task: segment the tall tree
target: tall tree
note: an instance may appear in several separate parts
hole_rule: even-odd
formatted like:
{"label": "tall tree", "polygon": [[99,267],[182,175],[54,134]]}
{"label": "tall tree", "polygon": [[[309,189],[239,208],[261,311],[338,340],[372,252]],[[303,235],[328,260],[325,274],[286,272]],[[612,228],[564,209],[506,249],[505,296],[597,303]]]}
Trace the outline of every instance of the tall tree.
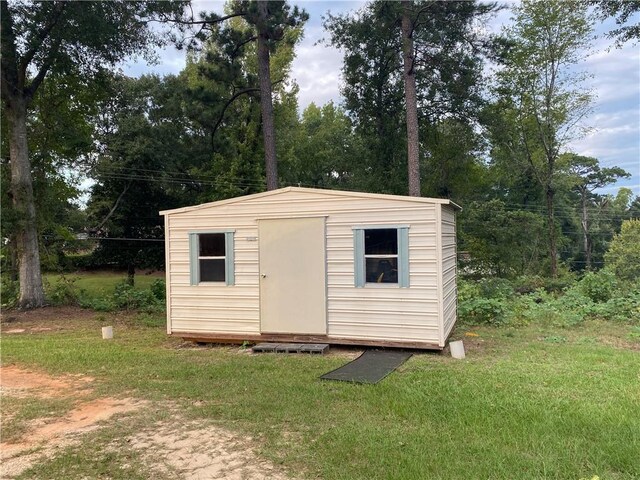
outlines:
{"label": "tall tree", "polygon": [[354,119],[358,132],[366,138],[365,144],[370,145],[371,175],[369,189],[394,193],[406,193],[409,182],[411,194],[419,194],[420,186],[419,167],[427,155],[429,147],[418,139],[427,137],[419,132],[447,117],[454,117],[470,123],[475,119],[481,101],[480,90],[482,54],[489,51],[492,42],[474,27],[474,23],[493,10],[495,5],[476,2],[447,2],[416,0],[402,3],[377,1],[368,4],[355,14],[334,16],[329,14],[324,20],[324,25],[330,36],[328,43],[345,51],[343,69],[345,106]]}
{"label": "tall tree", "polygon": [[[200,29],[193,40],[216,43],[231,61],[241,58],[245,46],[257,42],[256,55],[258,70],[258,86],[253,85],[244,91],[237,92],[237,96],[232,97],[231,102],[243,94],[256,90],[260,92],[260,98],[267,190],[278,189],[278,179],[275,125],[273,103],[273,81],[271,74],[270,58],[278,43],[285,39],[287,31],[302,26],[308,18],[307,13],[296,6],[292,7],[285,1],[232,0],[227,5],[227,13],[224,15],[202,12],[199,19],[181,17],[177,22],[186,26],[198,26]],[[243,18],[251,28],[240,31],[234,25],[234,19]],[[174,18],[167,21],[176,21]],[[192,46],[197,44],[192,42]]]}
{"label": "tall tree", "polygon": [[590,202],[594,199],[593,191],[614,183],[620,178],[629,177],[629,173],[619,167],[601,168],[596,158],[574,155],[570,155],[569,162],[569,172],[574,178],[575,185],[574,189],[578,193],[580,202],[579,213],[583,239],[583,247],[585,254],[585,268],[589,271],[592,267],[592,245],[591,226],[589,220],[589,212]]}
{"label": "tall tree", "polygon": [[524,163],[542,187],[546,203],[551,276],[556,277],[558,256],[556,226],[554,216],[555,181],[559,172],[558,159],[570,140],[580,135],[580,123],[590,110],[591,95],[581,86],[585,76],[576,72],[576,67],[589,45],[592,26],[587,13],[587,6],[584,2],[557,0],[541,2],[531,0],[524,0],[515,8],[514,26],[506,30],[513,46],[506,56],[505,68],[499,72],[498,107],[503,121],[494,133],[500,139],[498,143],[510,153],[512,161]]}
{"label": "tall tree", "polygon": [[141,19],[156,11],[173,12],[182,8],[184,2],[68,2],[62,1],[44,2],[2,1],[0,5],[0,43],[2,50],[0,88],[8,124],[11,171],[11,190],[15,211],[19,219],[16,228],[16,244],[19,266],[20,296],[18,304],[22,309],[43,306],[45,299],[42,283],[30,156],[28,146],[27,122],[31,101],[49,74],[64,73],[91,77],[104,66],[112,66],[128,55],[145,50],[158,39]]}
{"label": "tall tree", "polygon": [[416,79],[414,46],[413,35],[415,22],[413,14],[413,0],[402,0],[402,9],[401,25],[402,37],[403,63],[403,72],[405,99],[407,139],[408,187],[410,196],[421,196],[420,180],[419,137]]}

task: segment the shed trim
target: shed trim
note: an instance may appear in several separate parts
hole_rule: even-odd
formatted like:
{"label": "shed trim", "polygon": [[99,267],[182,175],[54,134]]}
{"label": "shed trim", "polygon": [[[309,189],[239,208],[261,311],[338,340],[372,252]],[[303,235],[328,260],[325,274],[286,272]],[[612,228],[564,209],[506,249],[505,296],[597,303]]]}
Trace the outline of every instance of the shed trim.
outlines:
{"label": "shed trim", "polygon": [[281,194],[287,192],[294,192],[323,194],[329,196],[337,196],[357,198],[372,198],[392,200],[429,204],[442,204],[451,205],[458,210],[463,210],[460,206],[449,200],[445,199],[384,194],[369,193],[338,190],[296,187],[287,187],[279,189],[233,198],[191,206],[174,209],[159,211],[160,215],[170,215],[219,206]]}
{"label": "shed trim", "polygon": [[409,229],[411,225],[405,224],[374,224],[370,225],[366,224],[362,225],[353,226],[351,230],[365,230],[388,229],[398,229],[396,230],[405,229]]}

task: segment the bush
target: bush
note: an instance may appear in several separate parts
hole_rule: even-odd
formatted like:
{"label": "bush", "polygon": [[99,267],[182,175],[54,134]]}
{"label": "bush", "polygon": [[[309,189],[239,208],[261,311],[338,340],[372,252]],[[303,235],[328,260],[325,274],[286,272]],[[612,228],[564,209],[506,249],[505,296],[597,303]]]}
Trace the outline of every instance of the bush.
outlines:
{"label": "bush", "polygon": [[578,292],[579,291],[594,302],[599,303],[607,302],[612,297],[618,288],[618,283],[614,275],[609,271],[602,270],[597,273],[591,272],[586,273],[577,285]]}
{"label": "bush", "polygon": [[59,280],[52,285],[47,283],[45,286],[45,291],[47,299],[54,305],[80,305],[85,294],[84,290],[81,289],[74,283],[80,278],[76,277],[68,277],[61,274]]}
{"label": "bush", "polygon": [[19,283],[11,278],[8,274],[3,274],[0,279],[0,302],[3,308],[9,308],[15,306],[18,300],[19,296]]}
{"label": "bush", "polygon": [[605,254],[605,263],[606,267],[609,271],[613,272],[616,277],[622,280],[636,282],[640,277],[640,220],[632,220],[623,221],[620,233],[614,236],[610,244],[609,249]]}
{"label": "bush", "polygon": [[113,296],[113,300],[116,307],[120,309],[125,309],[129,310],[138,309],[149,311],[156,311],[162,308],[162,304],[150,289],[144,290],[138,290],[125,281],[124,281],[116,285]]}
{"label": "bush", "polygon": [[163,302],[164,303],[166,299],[166,282],[162,279],[157,279],[150,285],[150,289],[155,298]]}
{"label": "bush", "polygon": [[503,301],[498,299],[489,299],[480,297],[478,298],[469,299],[459,302],[458,308],[458,314],[461,322],[469,324],[477,324],[500,325],[505,322],[504,309]]}

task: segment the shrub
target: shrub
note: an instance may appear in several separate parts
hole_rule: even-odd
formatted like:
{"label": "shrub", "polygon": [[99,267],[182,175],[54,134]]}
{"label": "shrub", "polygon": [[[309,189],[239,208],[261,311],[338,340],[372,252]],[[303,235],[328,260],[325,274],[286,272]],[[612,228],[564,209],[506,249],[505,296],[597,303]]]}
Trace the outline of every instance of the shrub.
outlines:
{"label": "shrub", "polygon": [[59,279],[53,284],[46,283],[45,286],[46,297],[53,305],[80,305],[85,294],[84,290],[80,289],[76,284],[78,277],[68,277],[64,275],[60,275]]}
{"label": "shrub", "polygon": [[165,303],[166,297],[166,282],[162,279],[157,279],[150,285],[150,289],[155,298]]}
{"label": "shrub", "polygon": [[592,272],[587,272],[580,281],[577,286],[577,288],[581,293],[589,298],[594,302],[599,303],[607,302],[614,294],[619,286],[614,275],[609,271],[602,270],[596,273]]}
{"label": "shrub", "polygon": [[469,299],[459,302],[458,308],[458,312],[460,319],[463,323],[476,324],[502,325],[505,321],[503,301],[498,299],[489,299],[480,297],[478,298]]}
{"label": "shrub", "polygon": [[509,280],[502,278],[487,278],[479,281],[478,283],[480,295],[485,298],[494,299],[501,299],[510,298],[514,293],[513,286]]}
{"label": "shrub", "polygon": [[114,290],[113,299],[115,306],[120,309],[128,309],[126,310],[138,309],[150,311],[156,311],[162,308],[162,304],[150,289],[144,290],[138,290],[124,280],[122,283],[117,284]]}
{"label": "shrub", "polygon": [[609,249],[605,254],[605,262],[606,268],[615,274],[615,276],[622,280],[634,282],[640,279],[640,220],[632,220],[623,221],[620,233],[614,236],[610,244]]}
{"label": "shrub", "polygon": [[17,302],[19,295],[19,283],[11,278],[8,274],[2,274],[0,281],[0,301],[3,308],[8,308],[14,306]]}

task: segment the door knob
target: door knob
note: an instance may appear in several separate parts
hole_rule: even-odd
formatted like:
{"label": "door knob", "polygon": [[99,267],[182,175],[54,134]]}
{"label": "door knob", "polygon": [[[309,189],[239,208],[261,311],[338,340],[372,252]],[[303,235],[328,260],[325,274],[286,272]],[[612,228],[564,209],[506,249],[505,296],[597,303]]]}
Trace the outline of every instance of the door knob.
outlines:
{"label": "door knob", "polygon": [[261,277],[263,278],[266,278],[267,275],[263,273],[262,275],[261,273]]}

